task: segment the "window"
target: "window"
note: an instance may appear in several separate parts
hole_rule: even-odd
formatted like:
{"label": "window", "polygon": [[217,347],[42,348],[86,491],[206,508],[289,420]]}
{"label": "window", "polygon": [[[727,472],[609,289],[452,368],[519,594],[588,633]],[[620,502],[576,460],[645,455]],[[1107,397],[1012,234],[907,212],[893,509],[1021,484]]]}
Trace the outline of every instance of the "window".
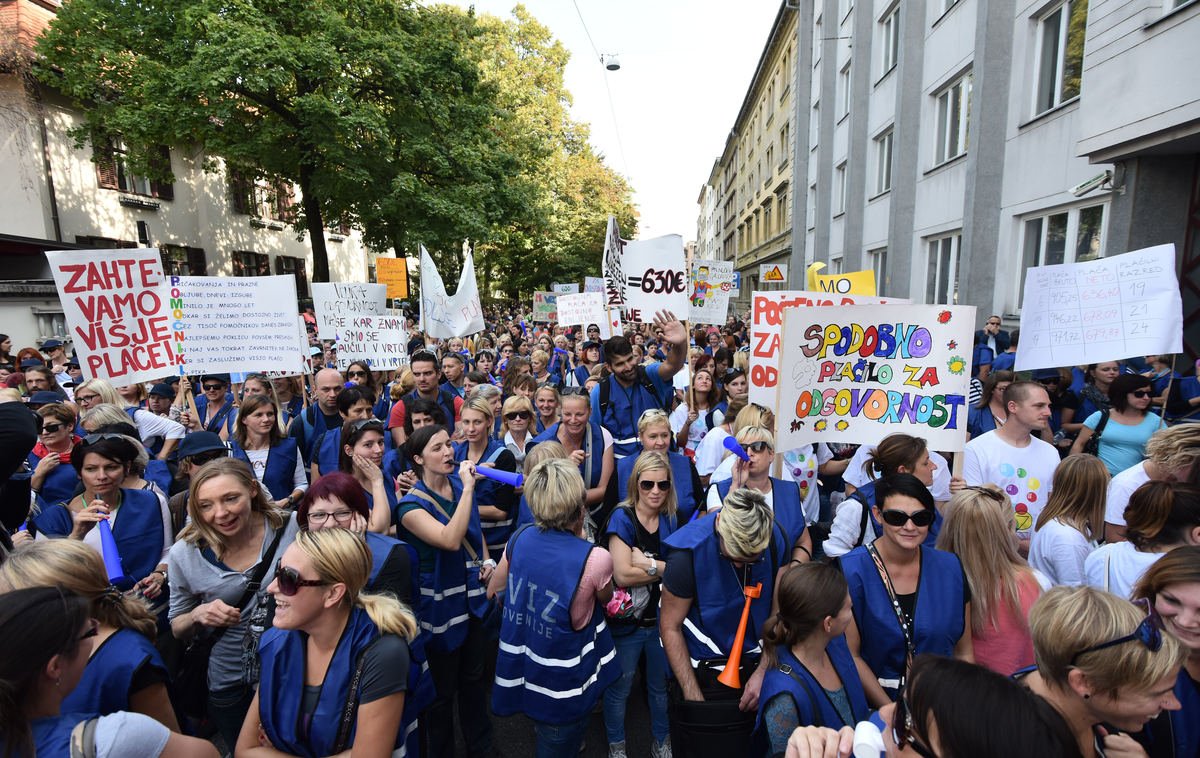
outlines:
{"label": "window", "polygon": [[838,93],[839,117],[847,115],[850,109],[851,79],[851,65],[849,60],[839,73],[838,82]]}
{"label": "window", "polygon": [[935,157],[935,165],[945,162],[966,152],[968,145],[968,134],[972,75],[968,74],[937,96],[937,138]]}
{"label": "window", "polygon": [[139,247],[138,242],[130,240],[121,240],[117,239],[91,235],[76,235],[75,240],[76,244],[100,249],[135,249]]}
{"label": "window", "polygon": [[765,238],[768,239],[774,235],[772,224],[772,204],[769,202],[764,205],[763,212],[763,227]]}
{"label": "window", "polygon": [[1065,210],[1024,220],[1022,264],[1018,286],[1018,308],[1021,307],[1026,270],[1032,267],[1090,261],[1104,256],[1105,203],[1083,207]]}
{"label": "window", "polygon": [[926,297],[926,304],[958,304],[958,284],[960,251],[962,236],[959,234],[929,241],[928,248]]}
{"label": "window", "polygon": [[847,176],[846,163],[844,162],[835,169],[835,202],[834,215],[836,216],[845,212],[846,208],[847,192]]}
{"label": "window", "polygon": [[233,276],[241,277],[271,276],[269,255],[246,251],[234,251],[232,255],[233,265]]}
{"label": "window", "polygon": [[766,151],[767,174],[765,181],[769,181],[770,176],[774,169],[774,145],[769,145]]}
{"label": "window", "polygon": [[762,234],[761,217],[759,212],[755,211],[754,215],[753,244],[756,246],[762,242],[763,238]]}
{"label": "window", "polygon": [[746,252],[746,229],[745,225],[739,225],[737,234],[738,240],[738,250],[739,254]]}
{"label": "window", "polygon": [[[813,48],[813,67],[816,68],[821,60],[823,43],[822,25],[819,18],[814,25]],[[817,3],[818,8],[824,7],[822,3]],[[818,79],[814,75],[814,80]]]}
{"label": "window", "polygon": [[205,255],[203,249],[176,245],[160,245],[159,249],[165,276],[207,276]]}
{"label": "window", "polygon": [[1077,0],[1063,4],[1044,17],[1039,25],[1040,35],[1037,92],[1035,115],[1053,108],[1079,95],[1086,28],[1088,0]]}
{"label": "window", "polygon": [[753,197],[753,192],[756,187],[755,181],[753,173],[750,173],[748,179],[748,184],[751,192],[746,195],[746,206],[749,207],[752,201]]}
{"label": "window", "polygon": [[853,0],[838,0],[838,11],[839,9],[838,18],[843,21],[853,8]]}
{"label": "window", "polygon": [[[143,176],[135,174],[128,167],[127,150],[122,138],[118,135],[103,146],[96,149],[96,159],[98,182],[100,188],[113,189],[128,193],[155,197],[164,200],[173,200],[173,184],[155,181]],[[170,171],[170,156],[168,148],[161,146],[157,149],[157,155],[152,161],[156,167],[166,171]]]}
{"label": "window", "polygon": [[778,210],[777,214],[778,218],[779,229],[782,234],[789,222],[789,218],[786,192],[778,194],[776,203]]}
{"label": "window", "polygon": [[876,139],[877,171],[876,194],[881,194],[890,190],[892,185],[893,146],[894,136],[894,130],[890,130]]}
{"label": "window", "polygon": [[304,258],[285,256],[277,256],[276,261],[276,273],[280,275],[291,274],[295,276],[297,297],[302,300],[308,298],[308,285],[306,275],[306,262]]}
{"label": "window", "polygon": [[773,82],[768,86],[767,99],[767,113],[768,119],[774,115],[776,102],[775,93],[777,91],[778,73],[776,73]]}
{"label": "window", "polygon": [[810,137],[810,141],[814,146],[817,144],[820,131],[820,107],[819,102],[813,104],[811,112]]}
{"label": "window", "polygon": [[881,58],[881,76],[886,74],[898,64],[898,58],[900,37],[899,16],[899,6],[882,21]]}
{"label": "window", "polygon": [[818,207],[818,185],[815,183],[810,186],[808,211],[807,215],[808,221],[808,229],[815,229],[816,212]]}
{"label": "window", "polygon": [[870,252],[872,268],[875,274],[877,296],[884,296],[887,282],[887,248]]}
{"label": "window", "polygon": [[843,257],[830,258],[830,274],[834,276],[843,274]]}
{"label": "window", "polygon": [[782,127],[779,134],[780,158],[778,168],[783,169],[787,164],[791,146],[789,139],[789,126],[785,123]]}

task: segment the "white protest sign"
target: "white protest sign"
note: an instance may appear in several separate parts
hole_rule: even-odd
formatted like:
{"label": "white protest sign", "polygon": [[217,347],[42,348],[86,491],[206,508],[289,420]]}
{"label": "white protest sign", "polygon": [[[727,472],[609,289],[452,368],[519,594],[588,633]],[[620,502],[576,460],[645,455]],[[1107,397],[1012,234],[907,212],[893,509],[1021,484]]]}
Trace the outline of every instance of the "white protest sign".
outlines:
{"label": "white protest sign", "polygon": [[828,295],[803,291],[764,291],[752,293],[751,346],[751,362],[749,401],[769,407],[774,407],[778,385],[783,317],[785,309],[800,307],[897,303],[909,304],[912,300],[851,295]]}
{"label": "white protest sign", "polygon": [[595,324],[602,325],[607,322],[607,314],[602,293],[581,293],[583,294],[560,295],[557,300],[558,325],[567,326]]}
{"label": "white protest sign", "polygon": [[183,315],[180,303],[173,300],[163,275],[160,253],[156,248],[118,250],[50,251],[46,254],[85,377],[103,378],[116,386],[156,380],[170,374],[182,374],[185,357],[181,327],[178,321]]}
{"label": "white protest sign", "polygon": [[579,293],[579,285],[576,283],[558,283],[556,282],[552,284],[551,291],[557,294],[575,294]]}
{"label": "white protest sign", "polygon": [[604,282],[604,292],[606,296],[606,307],[623,309],[627,285],[623,267],[623,258],[622,254],[623,242],[620,237],[620,232],[615,217],[610,216],[608,221],[602,259],[602,271]]}
{"label": "white protest sign", "polygon": [[332,336],[323,338],[336,340],[338,370],[345,371],[353,361],[366,361],[373,370],[390,370],[408,363],[406,348],[408,337],[403,318],[392,314],[385,305],[387,284],[341,283],[324,284],[314,284],[314,309],[320,327],[331,324]]}
{"label": "white protest sign", "polygon": [[335,283],[312,283],[312,289],[315,315],[317,319],[318,336],[324,340],[336,340],[341,329],[349,327],[355,317],[382,316],[387,315],[386,300],[387,284],[340,282]]}
{"label": "white protest sign", "polygon": [[639,323],[652,321],[655,313],[660,310],[671,311],[678,317],[688,312],[687,274],[684,248],[681,235],[666,235],[648,240],[625,242],[621,264],[626,284],[624,295],[624,317],[628,322]]}
{"label": "white protest sign", "polygon": [[732,261],[702,260],[693,260],[690,281],[690,304],[688,320],[693,324],[706,324],[721,325],[725,323],[728,307],[728,302],[734,276]]}
{"label": "white protest sign", "polygon": [[454,297],[448,295],[441,277],[432,258],[422,244],[421,249],[421,313],[424,330],[430,337],[446,339],[465,336],[483,330],[485,326],[473,261],[473,252],[465,250],[465,261]]}
{"label": "white protest sign", "polygon": [[971,352],[975,306],[893,305],[825,306],[783,309],[784,337],[776,415],[778,447],[785,450],[817,442],[876,444],[892,433],[905,433],[928,440],[930,450],[962,451],[966,443]]}
{"label": "white protest sign", "polygon": [[181,316],[176,319],[184,336],[187,372],[192,374],[270,371],[281,372],[301,372],[304,368],[305,349],[298,339],[300,317],[296,304],[296,288],[294,276],[289,274],[263,277],[169,277],[172,303],[179,299]]}
{"label": "white protest sign", "polygon": [[604,293],[604,279],[601,277],[585,277],[585,283],[584,292],[595,292]]}
{"label": "white protest sign", "polygon": [[1182,352],[1183,306],[1176,274],[1174,245],[1168,244],[1087,262],[1030,268],[1026,271],[1021,318],[1021,338],[1014,366],[1017,371],[1083,365],[1153,354],[1176,354]]}

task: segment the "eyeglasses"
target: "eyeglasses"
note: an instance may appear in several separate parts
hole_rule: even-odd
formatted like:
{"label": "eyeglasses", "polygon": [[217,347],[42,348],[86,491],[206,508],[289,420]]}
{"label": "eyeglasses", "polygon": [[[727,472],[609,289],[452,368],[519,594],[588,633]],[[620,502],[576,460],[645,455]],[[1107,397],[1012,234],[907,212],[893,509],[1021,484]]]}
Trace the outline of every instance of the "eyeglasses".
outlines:
{"label": "eyeglasses", "polygon": [[883,510],[881,514],[884,522],[894,527],[904,527],[909,520],[917,527],[927,527],[932,525],[935,519],[935,513],[930,510],[922,510],[911,514],[897,509]]}
{"label": "eyeglasses", "polygon": [[1141,399],[1146,397],[1152,394],[1146,390],[1137,390],[1130,393],[1136,398]]}
{"label": "eyeglasses", "polygon": [[575,395],[586,395],[590,394],[585,387],[572,386],[570,387],[565,387],[562,389],[560,394],[564,396]]}
{"label": "eyeglasses", "polygon": [[122,435],[110,433],[106,433],[102,434],[90,434],[84,437],[83,444],[91,445],[103,440],[125,440],[126,438]]}
{"label": "eyeglasses", "polygon": [[382,423],[378,419],[370,418],[365,419],[358,419],[351,424],[352,431],[359,431],[371,425],[375,425],[382,429]]}
{"label": "eyeglasses", "polygon": [[664,493],[669,492],[672,486],[671,481],[668,479],[659,481],[639,480],[639,488],[644,492],[652,492],[657,485],[658,490]]}
{"label": "eyeglasses", "polygon": [[1054,384],[1058,384],[1062,381],[1060,377],[1055,377],[1053,378],[1046,378],[1037,380],[1041,385],[1048,386]]}
{"label": "eyeglasses", "polygon": [[289,597],[295,595],[301,587],[316,586],[322,586],[327,583],[316,580],[304,580],[300,578],[298,572],[291,568],[283,567],[280,560],[277,565],[274,577],[279,589],[280,593]]}
{"label": "eyeglasses", "polygon": [[1003,503],[1004,499],[1003,495],[995,490],[990,488],[979,486],[966,486],[962,488],[964,489],[978,492],[999,503]]}
{"label": "eyeglasses", "polygon": [[225,385],[221,384],[204,384],[202,387],[204,391],[208,392],[211,391],[218,391],[223,389]]}
{"label": "eyeglasses", "polygon": [[44,424],[42,428],[42,433],[55,433],[59,431],[65,424],[59,423],[55,424]]}
{"label": "eyeglasses", "polygon": [[1139,642],[1152,652],[1158,652],[1162,646],[1164,623],[1149,599],[1143,598],[1133,601],[1134,605],[1141,607],[1146,613],[1146,617],[1131,634],[1090,647],[1076,653],[1070,661],[1071,667],[1075,665],[1081,655],[1125,643],[1135,641]]}
{"label": "eyeglasses", "polygon": [[98,635],[99,623],[97,619],[92,618],[88,619],[89,627],[76,641],[81,641]]}
{"label": "eyeglasses", "polygon": [[504,417],[506,420],[511,421],[518,419],[527,420],[531,418],[531,413],[527,411],[517,411],[505,414]]}
{"label": "eyeglasses", "polygon": [[367,375],[365,371],[349,371],[346,376],[351,379],[355,378],[364,377]]}
{"label": "eyeglasses", "polygon": [[332,513],[322,512],[311,512],[307,515],[309,523],[323,524],[332,516],[337,523],[347,523],[351,521],[355,513],[353,510],[340,510]]}
{"label": "eyeglasses", "polygon": [[892,723],[893,741],[898,746],[909,746],[919,755],[923,758],[938,758],[938,756],[929,749],[917,742],[913,730],[913,721],[910,708],[907,702],[906,693],[902,692],[896,700]]}
{"label": "eyeglasses", "polygon": [[766,451],[772,451],[772,449],[768,443],[764,441],[758,441],[752,442],[744,446],[748,452],[759,453]]}
{"label": "eyeglasses", "polygon": [[88,395],[84,395],[77,393],[75,395],[75,400],[81,404],[86,404],[99,399],[100,396],[97,394]]}

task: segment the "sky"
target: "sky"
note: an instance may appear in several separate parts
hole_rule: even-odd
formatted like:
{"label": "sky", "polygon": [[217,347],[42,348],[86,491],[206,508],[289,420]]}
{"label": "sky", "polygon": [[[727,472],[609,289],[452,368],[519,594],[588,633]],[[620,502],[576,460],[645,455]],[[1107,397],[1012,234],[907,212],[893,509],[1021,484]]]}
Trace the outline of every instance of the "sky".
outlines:
{"label": "sky", "polygon": [[[678,233],[686,243],[695,239],[699,207],[696,201],[737,115],[780,5],[776,0],[753,0],[743,3],[712,0],[527,0],[524,7],[559,39],[573,55],[565,71],[565,84],[573,97],[572,118],[591,125],[591,143],[611,167],[629,178],[635,191],[642,239]],[[454,4],[508,19],[517,3],[513,0],[453,0]],[[600,54],[617,54],[622,68],[615,72],[605,71],[589,42],[588,33]],[[606,78],[611,91],[612,110],[605,86]]]}

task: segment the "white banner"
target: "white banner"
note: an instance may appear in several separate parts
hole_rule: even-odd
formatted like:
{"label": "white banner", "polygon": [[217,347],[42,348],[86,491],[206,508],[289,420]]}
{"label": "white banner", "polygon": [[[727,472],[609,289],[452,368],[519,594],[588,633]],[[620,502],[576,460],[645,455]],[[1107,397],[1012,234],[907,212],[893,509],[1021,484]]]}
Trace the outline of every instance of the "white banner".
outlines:
{"label": "white banner", "polygon": [[386,306],[387,285],[358,283],[319,283],[313,285],[315,313],[318,319],[319,333],[322,338],[336,340],[338,370],[345,371],[353,361],[367,361],[373,370],[391,370],[408,363],[407,348],[408,334],[404,327],[404,318],[392,314]]}
{"label": "white banner", "polygon": [[575,294],[579,293],[579,284],[561,283],[552,283],[551,292],[558,294]]}
{"label": "white banner", "polygon": [[687,273],[684,247],[681,235],[667,235],[648,240],[625,242],[621,265],[626,284],[624,295],[624,319],[633,323],[647,323],[652,321],[657,311],[671,311],[680,319],[688,312]]}
{"label": "white banner", "polygon": [[608,221],[602,259],[602,271],[604,282],[604,291],[606,298],[606,307],[615,308],[624,308],[627,285],[623,267],[623,242],[620,237],[620,232],[615,217],[610,216]]}
{"label": "white banner", "polygon": [[336,283],[312,283],[312,289],[315,315],[317,319],[318,336],[325,341],[337,339],[342,330],[350,326],[356,317],[387,316],[386,300],[387,284],[338,282]]}
{"label": "white banner", "polygon": [[700,324],[725,325],[728,308],[728,302],[734,277],[733,262],[710,260],[693,260],[690,281],[690,304],[688,321],[693,325]]}
{"label": "white banner", "polygon": [[475,273],[473,254],[470,250],[464,252],[465,262],[454,297],[448,295],[440,275],[432,258],[422,244],[421,249],[421,315],[425,332],[431,337],[446,339],[465,336],[483,330],[485,326]]}
{"label": "white banner", "polygon": [[603,277],[585,277],[585,285],[584,292],[595,292],[604,293],[604,281]]}
{"label": "white banner", "polygon": [[1183,306],[1176,274],[1174,244],[1168,244],[1087,262],[1030,268],[1026,273],[1021,314],[1021,336],[1014,367],[1018,371],[1090,364],[1152,354],[1176,354],[1182,352]]}
{"label": "white banner", "polygon": [[558,325],[563,326],[586,326],[590,324],[596,324],[602,328],[607,321],[607,314],[602,293],[581,293],[583,294],[560,295],[557,300]]}

